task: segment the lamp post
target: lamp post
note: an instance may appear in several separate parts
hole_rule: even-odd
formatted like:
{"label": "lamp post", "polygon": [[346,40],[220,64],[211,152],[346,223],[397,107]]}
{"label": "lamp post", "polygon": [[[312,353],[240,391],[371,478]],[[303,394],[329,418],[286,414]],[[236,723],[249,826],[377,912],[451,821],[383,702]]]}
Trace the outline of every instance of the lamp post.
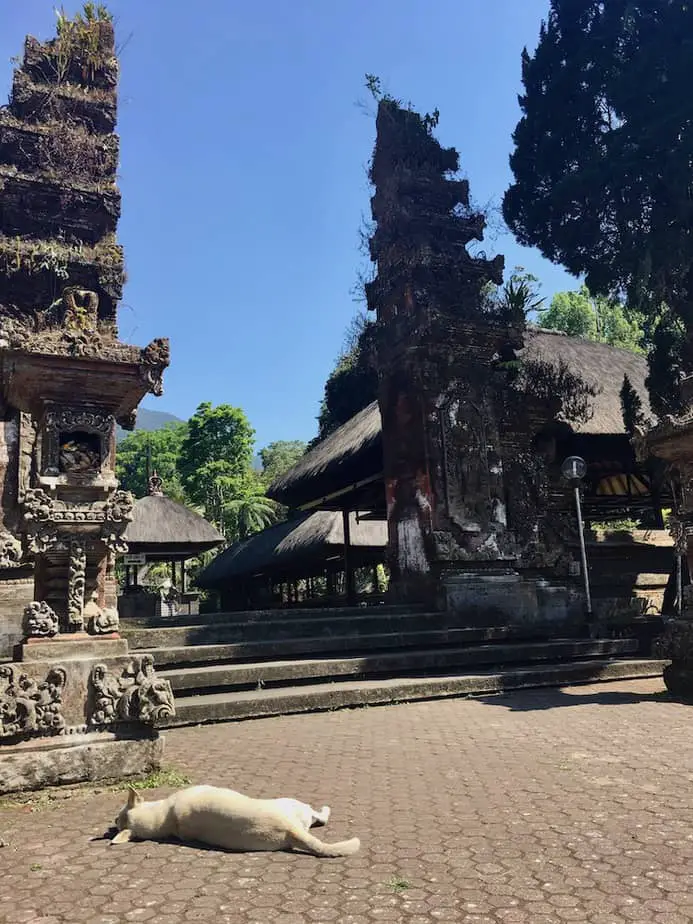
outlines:
{"label": "lamp post", "polygon": [[587,468],[585,460],[578,456],[571,456],[565,459],[561,467],[562,476],[573,486],[575,500],[581,556],[581,561],[586,601],[586,608],[588,620],[592,619],[592,605],[584,531],[584,527],[581,508],[580,491],[580,485],[586,474]]}

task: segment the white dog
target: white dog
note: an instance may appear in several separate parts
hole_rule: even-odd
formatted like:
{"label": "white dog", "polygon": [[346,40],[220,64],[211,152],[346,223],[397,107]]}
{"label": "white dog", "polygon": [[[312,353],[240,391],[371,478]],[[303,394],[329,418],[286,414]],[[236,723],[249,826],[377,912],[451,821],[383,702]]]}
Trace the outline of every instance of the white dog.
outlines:
{"label": "white dog", "polygon": [[358,838],[327,845],[309,832],[312,825],[328,823],[330,808],[325,805],[318,813],[308,805],[292,799],[257,799],[248,797],[233,790],[208,786],[196,786],[181,790],[162,800],[146,802],[136,790],[130,788],[127,803],[114,821],[118,830],[111,843],[117,844],[133,840],[158,840],[175,837],[183,841],[194,841],[233,851],[272,851],[286,849],[297,849],[322,857],[340,857],[356,853],[361,845]]}

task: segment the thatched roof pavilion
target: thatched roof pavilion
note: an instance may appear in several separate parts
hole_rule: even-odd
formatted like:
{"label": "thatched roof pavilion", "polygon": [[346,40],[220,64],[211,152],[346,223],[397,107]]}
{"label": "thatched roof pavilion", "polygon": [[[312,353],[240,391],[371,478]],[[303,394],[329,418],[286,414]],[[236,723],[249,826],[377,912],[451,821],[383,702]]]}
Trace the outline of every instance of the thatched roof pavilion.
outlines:
{"label": "thatched roof pavilion", "polygon": [[[574,452],[585,457],[599,481],[617,475],[638,476],[635,458],[623,421],[620,393],[626,375],[640,398],[644,414],[653,417],[645,381],[648,371],[646,358],[628,351],[588,340],[530,326],[526,331],[522,359],[545,361],[557,368],[561,365],[595,388],[596,393],[591,400],[591,415],[588,420],[572,423],[556,421],[555,431],[562,437],[559,451],[563,457]],[[385,507],[382,468],[381,420],[378,403],[374,401],[304,456],[294,467],[273,482],[268,491],[269,497],[293,509],[351,509],[370,510],[382,517]],[[642,485],[631,481],[635,494],[642,495]]]}
{"label": "thatched roof pavilion", "polygon": [[185,561],[223,544],[224,538],[215,527],[194,510],[165,496],[161,480],[155,471],[148,482],[148,495],[137,500],[133,509],[133,518],[126,530],[124,537],[128,544],[128,552],[125,558],[125,584],[126,594],[138,589],[139,579],[139,568],[145,565],[162,562],[170,564],[172,582],[183,596],[189,596],[186,585]]}
{"label": "thatched roof pavilion", "polygon": [[200,587],[221,592],[224,609],[255,603],[254,590],[264,591],[272,585],[344,572],[346,554],[351,569],[375,566],[384,560],[388,525],[382,520],[361,520],[356,513],[349,514],[348,533],[348,550],[346,546],[343,515],[335,511],[315,511],[275,525],[231,546],[223,552],[199,575],[197,582]]}
{"label": "thatched roof pavilion", "polygon": [[133,518],[125,534],[130,554],[145,554],[148,562],[165,561],[182,561],[214,548],[223,542],[224,538],[214,526],[193,510],[161,494],[151,494],[136,501],[133,511]]}

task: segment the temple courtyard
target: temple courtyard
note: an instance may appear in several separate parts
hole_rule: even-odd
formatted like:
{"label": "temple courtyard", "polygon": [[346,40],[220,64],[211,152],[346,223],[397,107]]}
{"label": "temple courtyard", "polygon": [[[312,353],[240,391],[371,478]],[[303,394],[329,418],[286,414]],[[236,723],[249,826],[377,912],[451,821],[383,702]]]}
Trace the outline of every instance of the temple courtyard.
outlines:
{"label": "temple courtyard", "polygon": [[149,783],[167,783],[144,793],[148,799],[163,795],[185,780],[234,787],[253,795],[290,795],[333,808],[333,817],[320,836],[332,841],[358,834],[362,851],[349,859],[323,860],[297,854],[231,854],[175,844],[133,843],[111,847],[105,835],[124,798],[123,790],[106,786],[50,791],[0,802],[0,921],[4,924],[115,924],[132,921],[166,924],[193,920],[235,924],[357,924],[361,922],[551,924],[558,922],[685,924],[693,919],[693,748],[689,707],[670,700],[659,680],[640,680],[466,699],[445,700],[168,730],[166,772]]}

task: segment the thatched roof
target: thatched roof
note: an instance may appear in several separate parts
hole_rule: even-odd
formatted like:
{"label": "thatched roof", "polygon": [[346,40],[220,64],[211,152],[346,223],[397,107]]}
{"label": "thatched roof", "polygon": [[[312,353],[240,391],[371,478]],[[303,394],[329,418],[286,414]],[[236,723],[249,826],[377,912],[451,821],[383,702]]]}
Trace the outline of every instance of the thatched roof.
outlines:
{"label": "thatched roof", "polygon": [[[358,413],[299,460],[296,465],[273,482],[267,492],[268,496],[281,502],[285,492],[291,492],[291,500],[287,506],[297,506],[309,500],[314,500],[329,493],[335,480],[341,484],[355,484],[362,480],[378,474],[382,471],[381,422],[378,404],[376,400]],[[294,502],[297,489],[301,499]]]}
{"label": "thatched roof", "polygon": [[134,505],[133,518],[126,531],[124,538],[128,543],[130,552],[135,553],[145,552],[151,555],[162,554],[180,555],[187,553],[191,556],[215,547],[223,542],[223,537],[214,526],[193,510],[161,494],[155,494],[138,499]]}
{"label": "thatched roof", "polygon": [[[620,392],[626,374],[641,399],[644,413],[652,417],[646,385],[647,363],[645,357],[611,346],[530,326],[526,331],[523,358],[545,361],[556,367],[562,362],[587,384],[595,386],[598,392],[591,401],[593,413],[589,421],[571,424],[574,431],[582,434],[625,435],[621,409]],[[378,404],[374,401],[304,456],[296,465],[273,482],[268,491],[270,497],[289,506],[297,507],[378,475],[382,470],[381,421]]]}
{"label": "thatched roof", "polygon": [[629,351],[577,337],[572,337],[559,332],[530,327],[526,333],[522,358],[545,360],[556,367],[562,360],[570,371],[579,376],[588,384],[596,386],[600,392],[591,400],[593,413],[589,421],[570,423],[575,432],[590,434],[625,434],[621,407],[620,392],[626,374],[641,399],[645,416],[653,416],[645,381],[648,371],[647,358]]}
{"label": "thatched roof", "polygon": [[[217,588],[233,581],[271,572],[275,576],[284,573],[299,573],[302,568],[306,569],[304,577],[323,566],[327,560],[344,555],[344,539],[342,513],[333,511],[317,511],[276,525],[233,545],[220,554],[198,577],[197,584],[204,588]],[[385,547],[387,536],[387,524],[377,519],[357,522],[357,515],[353,512],[350,516],[350,546],[355,564],[381,554]]]}

